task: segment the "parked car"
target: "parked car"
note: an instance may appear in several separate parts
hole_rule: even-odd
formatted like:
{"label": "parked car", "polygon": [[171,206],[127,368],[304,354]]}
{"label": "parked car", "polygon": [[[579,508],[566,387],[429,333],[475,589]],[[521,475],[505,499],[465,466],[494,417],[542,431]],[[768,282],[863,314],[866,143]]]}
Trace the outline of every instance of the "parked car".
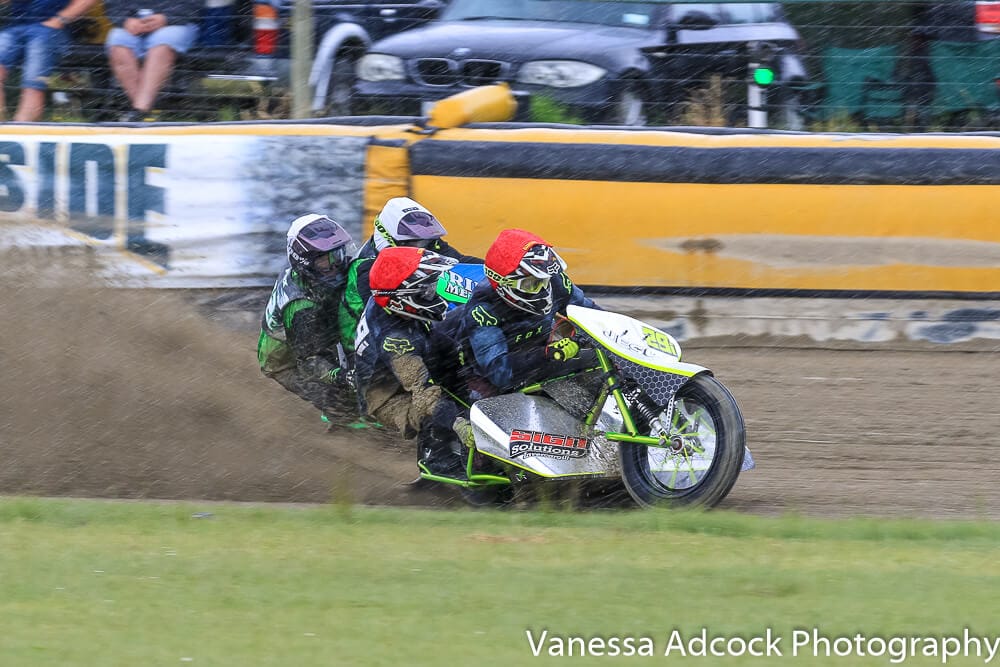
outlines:
{"label": "parked car", "polygon": [[959,42],[981,41],[1000,38],[1000,1],[953,0],[949,2],[925,3],[914,5],[917,30],[928,39]]}
{"label": "parked car", "polygon": [[358,62],[355,101],[360,111],[422,115],[433,102],[472,86],[504,82],[528,96],[546,95],[589,121],[640,125],[646,122],[650,110],[681,102],[692,87],[701,87],[712,73],[728,77],[746,77],[751,48],[767,43],[775,57],[776,87],[806,80],[806,72],[798,53],[799,33],[785,19],[779,3],[683,3],[576,0],[452,0],[438,19],[415,29],[375,42]]}
{"label": "parked car", "polygon": [[[202,16],[199,42],[177,62],[171,82],[165,87],[163,97],[176,104],[217,109],[221,98],[256,100],[262,97],[277,96],[288,90],[290,79],[291,22],[294,0],[232,0],[228,5],[215,0],[207,4]],[[312,0],[314,32],[310,79],[313,91],[312,110],[316,115],[344,115],[348,112],[356,62],[373,41],[414,27],[436,17],[444,5],[443,0]],[[88,106],[98,110],[110,107],[107,97],[118,93],[111,77],[103,47],[103,32],[85,29],[60,66],[62,74],[75,72],[90,84],[82,91],[93,98]],[[81,93],[79,86],[71,86],[69,92]]]}

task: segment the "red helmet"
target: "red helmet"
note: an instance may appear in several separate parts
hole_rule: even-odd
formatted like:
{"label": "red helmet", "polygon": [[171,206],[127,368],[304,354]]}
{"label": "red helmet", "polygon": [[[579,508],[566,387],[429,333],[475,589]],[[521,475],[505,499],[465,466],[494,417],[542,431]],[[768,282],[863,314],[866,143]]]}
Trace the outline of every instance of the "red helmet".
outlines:
{"label": "red helmet", "polygon": [[442,320],[448,309],[447,301],[437,293],[438,277],[458,261],[421,248],[398,246],[384,249],[377,255],[369,274],[370,287],[376,304],[391,312],[406,317],[430,322]]}
{"label": "red helmet", "polygon": [[566,264],[548,243],[533,233],[518,229],[503,230],[488,250],[485,259],[485,273],[499,296],[512,306],[533,314],[546,314],[550,312],[553,304],[550,280],[566,269]]}

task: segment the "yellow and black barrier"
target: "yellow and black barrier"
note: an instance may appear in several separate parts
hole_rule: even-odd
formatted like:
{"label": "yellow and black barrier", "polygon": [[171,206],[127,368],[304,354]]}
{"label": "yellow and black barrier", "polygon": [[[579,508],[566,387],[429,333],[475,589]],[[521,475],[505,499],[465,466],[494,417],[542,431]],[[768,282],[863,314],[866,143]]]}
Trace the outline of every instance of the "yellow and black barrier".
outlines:
{"label": "yellow and black barrier", "polygon": [[[557,246],[569,263],[574,279],[583,284],[629,287],[640,286],[684,290],[824,293],[846,291],[956,293],[1000,293],[1000,135],[891,135],[722,132],[715,134],[667,130],[487,125],[434,129],[399,143],[407,158],[409,193],[439,216],[449,230],[449,239],[465,251],[482,253],[501,228],[516,226],[531,229]],[[368,201],[368,215],[377,213],[377,201]],[[377,159],[368,168],[382,171]]]}
{"label": "yellow and black barrier", "polygon": [[108,273],[132,285],[205,287],[268,284],[283,263],[281,238],[292,217],[313,210],[332,214],[361,239],[371,233],[372,218],[390,197],[410,194],[434,211],[449,229],[449,239],[465,251],[481,255],[503,227],[524,227],[549,239],[569,261],[573,279],[585,285],[666,289],[681,293],[832,294],[860,292],[976,296],[1000,294],[1000,135],[881,135],[517,125],[505,123],[515,108],[506,86],[490,86],[443,101],[427,118],[359,118],[328,122],[126,126],[6,125],[0,136],[0,245],[81,245],[99,249]]}

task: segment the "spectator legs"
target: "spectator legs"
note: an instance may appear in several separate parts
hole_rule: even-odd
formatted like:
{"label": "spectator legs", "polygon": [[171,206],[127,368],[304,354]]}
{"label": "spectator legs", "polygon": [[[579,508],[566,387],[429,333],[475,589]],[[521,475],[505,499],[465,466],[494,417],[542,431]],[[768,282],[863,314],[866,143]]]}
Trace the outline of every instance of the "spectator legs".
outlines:
{"label": "spectator legs", "polygon": [[45,91],[31,88],[22,88],[20,92],[20,98],[17,111],[14,117],[14,122],[33,122],[37,121],[41,118],[45,108],[46,96]]}
{"label": "spectator legs", "polygon": [[109,61],[113,73],[125,92],[131,105],[135,106],[135,99],[138,88],[140,71],[138,59],[132,50],[123,46],[112,46],[110,50]]}
{"label": "spectator legs", "polygon": [[139,81],[139,87],[134,102],[134,108],[144,111],[149,111],[153,106],[156,98],[164,84],[171,74],[176,57],[175,53],[171,47],[166,45],[159,45],[150,49],[145,58]]}
{"label": "spectator legs", "polygon": [[[19,122],[33,122],[39,120],[44,112],[45,104],[45,91],[31,88],[21,88],[20,97],[17,110],[12,121]],[[6,102],[4,86],[9,71],[0,65],[0,121],[6,120]]]}
{"label": "spectator legs", "polygon": [[130,49],[122,46],[111,47],[110,61],[113,72],[126,93],[133,108],[145,112],[151,110],[160,90],[171,74],[176,57],[174,50],[168,45],[157,45],[150,49],[141,64]]}

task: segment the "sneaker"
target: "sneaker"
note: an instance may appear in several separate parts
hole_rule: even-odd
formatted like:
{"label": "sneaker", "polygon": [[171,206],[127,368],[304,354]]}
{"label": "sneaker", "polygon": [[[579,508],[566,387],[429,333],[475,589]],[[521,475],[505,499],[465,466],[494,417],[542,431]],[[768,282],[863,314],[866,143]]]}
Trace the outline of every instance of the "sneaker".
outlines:
{"label": "sneaker", "polygon": [[126,122],[135,123],[144,122],[157,122],[159,119],[160,112],[156,110],[149,110],[145,111],[137,109],[132,109],[120,115],[119,122]]}

